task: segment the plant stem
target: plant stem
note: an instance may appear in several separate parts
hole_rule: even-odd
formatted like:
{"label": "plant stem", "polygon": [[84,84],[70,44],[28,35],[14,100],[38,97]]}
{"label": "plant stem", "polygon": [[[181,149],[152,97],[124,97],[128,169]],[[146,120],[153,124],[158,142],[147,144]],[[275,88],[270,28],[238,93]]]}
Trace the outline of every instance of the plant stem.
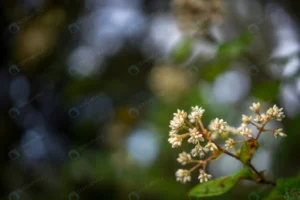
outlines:
{"label": "plant stem", "polygon": [[[253,172],[253,173],[257,175],[260,179],[258,182],[258,183],[265,184],[270,184],[274,186],[276,186],[276,183],[274,182],[265,180],[265,178],[257,171],[253,165],[249,163],[250,164],[246,164],[246,166],[248,166]],[[241,161],[239,157],[224,149],[214,142],[212,141],[218,148],[219,150],[228,155],[235,158],[240,161]]]}
{"label": "plant stem", "polygon": [[257,141],[259,137],[260,136],[264,129],[264,125],[265,126],[267,122],[266,123],[265,122],[259,130],[259,132],[256,138]]}
{"label": "plant stem", "polygon": [[218,148],[219,150],[228,155],[237,159],[237,160],[241,160],[240,159],[239,157],[224,149],[214,142],[212,141]]}
{"label": "plant stem", "polygon": [[206,134],[207,132],[203,125],[202,121],[200,121],[202,120],[198,118],[198,121],[200,125],[202,132]]}
{"label": "plant stem", "polygon": [[199,163],[189,170],[191,172],[198,168],[199,167],[203,164],[203,162],[199,162]]}
{"label": "plant stem", "polygon": [[257,171],[253,165],[249,163],[247,166],[258,176],[259,176],[260,180],[259,179],[258,183],[265,184],[270,184],[274,186],[276,186],[276,183],[272,181],[265,180],[265,178]]}
{"label": "plant stem", "polygon": [[194,128],[194,126],[187,120],[184,121],[191,127],[189,128]]}
{"label": "plant stem", "polygon": [[262,128],[260,127],[256,124],[254,122],[250,122],[250,123],[259,129]]}

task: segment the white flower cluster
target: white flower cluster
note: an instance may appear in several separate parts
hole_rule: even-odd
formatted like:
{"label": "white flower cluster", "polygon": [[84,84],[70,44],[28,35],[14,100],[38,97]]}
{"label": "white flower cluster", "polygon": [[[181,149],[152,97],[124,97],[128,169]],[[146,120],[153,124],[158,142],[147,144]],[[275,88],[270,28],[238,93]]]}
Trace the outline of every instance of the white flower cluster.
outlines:
{"label": "white flower cluster", "polygon": [[[246,128],[247,125],[251,124],[257,127],[259,131],[262,127],[262,132],[264,131],[263,128],[269,121],[273,119],[279,121],[281,121],[285,116],[283,110],[283,108],[278,108],[277,104],[267,110],[266,113],[262,113],[261,110],[261,106],[259,102],[257,103],[253,103],[251,107],[250,105],[250,110],[256,115],[254,119],[254,122],[252,122],[252,116],[250,116],[242,115],[242,125],[238,129],[241,136],[248,137],[250,138],[253,137],[251,129]],[[284,137],[286,136],[283,132],[282,134],[282,129],[277,129],[279,130],[274,130],[272,131],[275,137],[280,136]]]}
{"label": "white flower cluster", "polygon": [[191,181],[190,171],[188,170],[179,169],[178,171],[177,169],[176,176],[177,177],[176,180],[181,182],[184,183]]}
{"label": "white flower cluster", "polygon": [[[280,136],[284,137],[287,136],[283,133],[281,128],[276,130],[268,130],[263,127],[272,119],[280,121],[285,117],[282,108],[278,108],[275,104],[272,108],[268,109],[266,113],[262,113],[260,103],[253,103],[250,108],[256,116],[252,116],[242,115],[242,125],[238,128],[234,128],[228,125],[227,122],[222,119],[217,118],[212,121],[209,126],[209,131],[203,127],[202,117],[205,110],[198,106],[192,107],[192,111],[189,115],[184,111],[178,109],[170,123],[171,130],[169,134],[170,138],[168,140],[172,147],[172,148],[181,147],[183,139],[188,138],[187,142],[195,145],[190,153],[183,151],[176,160],[183,165],[194,163],[197,165],[189,170],[179,169],[175,174],[178,181],[185,183],[191,180],[191,172],[202,166],[202,168],[198,177],[200,183],[205,182],[212,178],[212,176],[204,171],[207,163],[223,153],[234,156],[233,154],[227,151],[228,150],[232,149],[236,152],[235,144],[247,142],[246,138],[251,138],[248,140],[257,140],[262,132],[272,132],[275,137]],[[224,139],[225,136],[226,138],[224,149],[213,141],[216,137],[215,135],[219,136]],[[245,139],[241,141],[236,141],[231,138],[227,138],[229,133],[239,136],[241,136]],[[253,139],[253,130],[247,127],[248,125],[252,125],[258,130],[257,137]],[[181,130],[186,130],[186,133],[180,134]],[[201,160],[194,160],[195,157],[199,157]],[[207,156],[209,158],[202,159]],[[211,154],[209,157],[206,155]]]}
{"label": "white flower cluster", "polygon": [[208,179],[212,179],[212,175],[205,173],[204,170],[200,169],[199,172],[200,170],[200,174],[198,178],[200,181],[200,183],[205,182],[209,181],[208,180]]}
{"label": "white flower cluster", "polygon": [[[282,132],[282,129],[272,130],[265,130],[264,127],[271,119],[274,119],[280,121],[285,117],[282,108],[279,108],[275,105],[271,108],[268,109],[266,113],[262,113],[261,110],[261,106],[259,102],[257,103],[253,103],[251,107],[250,105],[250,110],[256,115],[254,119],[254,121],[252,116],[242,115],[242,123],[240,127],[236,129],[239,135],[243,137],[253,138],[253,133],[252,129],[247,128],[248,125],[252,125],[256,127],[258,130],[262,130],[259,133],[261,132],[272,131],[275,137],[280,136],[284,137],[287,135]],[[225,141],[225,147],[227,150],[230,149],[234,148],[234,147],[237,143],[231,138],[230,138]]]}
{"label": "white flower cluster", "polygon": [[223,119],[219,119],[217,118],[212,122],[211,126],[211,130],[216,131],[220,133],[226,132],[227,122],[226,123]]}
{"label": "white flower cluster", "polygon": [[[191,150],[190,154],[185,152],[180,153],[177,159],[178,162],[183,165],[190,163],[201,162],[193,159],[192,157],[198,157],[203,158],[207,153],[212,152],[212,153],[219,148],[214,143],[209,140],[209,136],[204,134],[204,130],[200,130],[201,119],[205,111],[204,109],[198,106],[196,106],[191,108],[192,111],[189,115],[185,112],[178,109],[170,123],[171,130],[169,134],[170,138],[168,140],[172,147],[173,148],[181,146],[182,142],[184,138],[189,137],[187,142],[195,145],[195,147]],[[185,183],[191,180],[191,176],[190,175],[193,170],[189,170],[179,169],[176,173],[177,181]],[[226,131],[227,124],[224,120],[216,118],[213,124],[213,129],[219,133]],[[213,177],[206,173],[201,168],[199,178],[201,183],[207,181]],[[181,130],[185,130],[188,132],[184,134],[178,134]],[[205,142],[206,144],[202,146],[200,142]]]}
{"label": "white flower cluster", "polygon": [[[172,148],[178,147],[181,146],[182,141],[183,137],[182,136],[177,134],[179,131],[183,130],[186,126],[187,117],[187,113],[178,109],[177,111],[178,112],[173,114],[174,116],[170,123],[169,128],[170,126],[171,130],[169,134],[170,137],[168,141],[172,144]],[[192,107],[192,111],[189,115],[188,117],[190,122],[194,123],[201,118],[205,110],[200,107],[196,106]],[[188,141],[190,143],[196,144],[200,141],[204,141],[203,137],[196,128],[189,128],[189,132],[190,138]]]}
{"label": "white flower cluster", "polygon": [[203,114],[205,110],[200,107],[196,106],[194,107],[192,107],[192,111],[190,115],[187,117],[189,118],[191,123],[193,123],[198,119],[202,118]]}
{"label": "white flower cluster", "polygon": [[175,134],[179,132],[177,131],[180,131],[185,125],[185,120],[187,116],[187,113],[183,111],[180,111],[178,108],[177,113],[172,114],[174,115],[174,116],[172,120],[170,122],[170,126],[169,126],[172,130],[171,129],[170,134]]}

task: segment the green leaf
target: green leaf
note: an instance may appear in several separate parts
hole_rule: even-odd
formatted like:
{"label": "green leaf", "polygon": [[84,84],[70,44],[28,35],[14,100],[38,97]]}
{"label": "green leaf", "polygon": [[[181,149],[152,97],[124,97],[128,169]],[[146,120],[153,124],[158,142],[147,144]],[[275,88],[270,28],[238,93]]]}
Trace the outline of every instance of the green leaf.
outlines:
{"label": "green leaf", "polygon": [[259,84],[259,87],[253,87],[252,94],[257,98],[266,101],[271,101],[277,99],[277,94],[278,96],[279,90],[280,82],[277,82],[273,81],[271,82],[266,82]]}
{"label": "green leaf", "polygon": [[207,182],[198,185],[189,191],[189,196],[200,197],[206,197],[217,196],[222,194],[226,192],[234,186],[237,182],[238,181],[242,179],[250,179],[252,178],[252,174],[251,170],[247,168],[243,168],[242,170],[235,174],[228,176],[221,177],[217,179],[211,180]]}
{"label": "green leaf", "polygon": [[250,42],[252,39],[252,35],[248,33],[240,35],[238,38],[237,38],[231,41],[225,43],[219,46],[218,55],[219,56],[233,58],[235,58],[241,55],[245,51],[247,46]]}
{"label": "green leaf", "polygon": [[296,200],[298,196],[299,198],[300,192],[300,174],[296,177],[280,179],[277,181],[277,185],[276,186],[273,190],[265,199],[266,200],[279,200],[283,199]]}
{"label": "green leaf", "polygon": [[175,62],[179,64],[185,61],[191,56],[193,49],[192,40],[187,38],[185,39],[184,39],[177,44],[171,53],[171,56]]}
{"label": "green leaf", "polygon": [[201,70],[200,75],[201,73],[201,78],[207,81],[213,81],[217,76],[225,71],[231,66],[231,62],[233,61],[240,56],[242,56],[246,50],[246,49],[252,38],[251,34],[246,33],[241,35],[235,39],[231,41],[226,42],[220,45],[218,50],[216,59],[211,63],[203,69]]}
{"label": "green leaf", "polygon": [[249,164],[252,158],[258,147],[258,141],[252,138],[248,140],[247,140],[243,145],[240,152],[239,156],[241,160],[244,164]]}
{"label": "green leaf", "polygon": [[229,68],[230,64],[231,61],[227,58],[219,58],[216,60],[208,66],[207,66],[201,70],[200,74],[202,79],[208,81],[214,81],[214,80],[217,76],[225,71]]}

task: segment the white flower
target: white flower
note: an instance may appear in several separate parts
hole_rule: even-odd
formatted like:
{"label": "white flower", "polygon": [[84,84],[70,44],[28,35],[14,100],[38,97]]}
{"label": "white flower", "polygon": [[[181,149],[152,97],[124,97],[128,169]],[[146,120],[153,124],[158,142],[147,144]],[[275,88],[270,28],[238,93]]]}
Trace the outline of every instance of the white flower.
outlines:
{"label": "white flower", "polygon": [[212,175],[208,174],[205,173],[204,170],[201,169],[199,170],[200,172],[198,179],[200,179],[200,183],[205,182],[206,182],[210,179],[212,179]]}
{"label": "white flower", "polygon": [[172,148],[175,148],[181,146],[182,141],[182,137],[180,135],[176,134],[169,134],[170,138],[168,139],[169,143],[173,144],[172,145]]}
{"label": "white flower", "polygon": [[187,117],[189,118],[191,123],[194,123],[198,118],[201,119],[201,117],[202,117],[205,110],[203,109],[201,108],[203,107],[194,106],[196,107],[192,107],[192,111],[190,115]]}
{"label": "white flower", "polygon": [[196,145],[194,149],[192,149],[191,153],[193,157],[196,157],[198,154],[201,158],[205,156],[205,152],[207,152],[210,150],[205,147],[202,147],[202,146],[198,144],[199,145]]}
{"label": "white flower", "polygon": [[175,176],[176,174],[176,180],[181,182],[184,183],[191,181],[191,179],[190,172],[187,170],[179,169],[177,170]]}
{"label": "white flower", "polygon": [[172,134],[177,134],[178,132],[178,130],[172,130],[169,132],[169,136],[174,135]]}
{"label": "white flower", "polygon": [[174,134],[178,132],[178,131],[182,129],[185,124],[184,122],[184,118],[182,117],[176,117],[176,115],[173,119],[173,120],[170,121],[170,126],[169,126],[174,132]]}
{"label": "white flower", "polygon": [[255,113],[259,113],[260,111],[260,103],[259,102],[257,103],[253,103],[251,107],[250,105],[250,109]]}
{"label": "white flower", "polygon": [[252,130],[247,128],[242,128],[244,129],[241,129],[240,133],[242,136],[246,136],[250,138],[252,138]]}
{"label": "white flower", "polygon": [[226,131],[227,121],[226,123],[223,119],[219,119],[217,118],[212,122],[211,127],[211,129],[214,131],[216,131],[220,133],[224,132]]}
{"label": "white flower", "polygon": [[177,161],[183,165],[187,164],[192,158],[191,159],[191,155],[185,152],[181,152],[183,153],[180,153],[178,159],[177,157]]}
{"label": "white flower", "polygon": [[260,124],[265,124],[266,123],[271,119],[270,116],[263,113],[264,114],[259,115],[258,114],[254,120],[256,122]]}
{"label": "white flower", "polygon": [[275,132],[273,133],[275,137],[276,139],[278,135],[282,137],[286,137],[287,135],[282,132],[283,129],[281,128],[273,131]]}
{"label": "white flower", "polygon": [[[228,125],[226,131],[231,133],[235,135],[238,135],[240,131],[239,132],[240,127],[238,128],[233,127],[229,126]],[[244,124],[241,125],[244,126]],[[213,137],[212,139],[214,140]]]}
{"label": "white flower", "polygon": [[180,111],[181,110],[177,109],[177,113],[172,114],[174,115],[174,117],[179,118],[182,117],[180,118],[186,119],[187,115],[187,114],[184,110]]}
{"label": "white flower", "polygon": [[257,115],[255,119],[253,120],[256,122],[262,124],[263,123],[263,119],[262,119],[261,115]]}
{"label": "white flower", "polygon": [[246,125],[250,124],[252,120],[252,116],[249,117],[245,115],[242,115],[242,120],[243,124],[247,124]]}
{"label": "white flower", "polygon": [[266,114],[272,118],[277,119],[275,120],[281,121],[285,116],[283,110],[283,108],[279,108],[275,105],[271,108],[269,108]]}
{"label": "white flower", "polygon": [[199,134],[199,130],[198,132],[196,128],[192,129],[190,127],[189,131],[190,133],[190,137],[188,141],[190,143],[196,144],[200,141],[204,141],[203,135],[201,134]]}
{"label": "white flower", "polygon": [[210,150],[210,151],[214,151],[214,149],[218,149],[218,147],[213,143],[212,142],[208,142],[206,146],[204,147],[206,148]]}
{"label": "white flower", "polygon": [[225,146],[226,149],[230,149],[234,147],[235,143],[236,142],[232,139],[230,138],[226,140],[225,143],[226,143]]}

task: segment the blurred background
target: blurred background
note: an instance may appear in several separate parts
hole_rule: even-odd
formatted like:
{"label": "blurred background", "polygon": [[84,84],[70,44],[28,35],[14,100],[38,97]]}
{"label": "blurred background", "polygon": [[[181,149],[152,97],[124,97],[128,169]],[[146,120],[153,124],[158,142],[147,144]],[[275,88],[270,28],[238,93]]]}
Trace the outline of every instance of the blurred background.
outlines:
{"label": "blurred background", "polygon": [[[300,2],[296,0],[277,1],[265,0],[121,0],[3,0],[1,4],[1,31],[0,110],[1,172],[0,199],[16,200],[21,199],[67,199],[71,200],[86,199],[146,200],[155,199],[197,199],[187,197],[188,191],[199,182],[197,173],[192,174],[192,181],[184,185],[176,181],[175,172],[182,167],[176,160],[179,152],[190,150],[192,146],[185,145],[180,149],[172,149],[168,141],[169,123],[178,108],[190,111],[191,106],[199,105],[205,109],[204,123],[208,124],[215,117],[224,118],[231,126],[240,126],[242,114],[250,114],[249,107],[252,102],[260,101],[265,109],[275,104],[284,108],[286,119],[279,123],[270,124],[272,128],[282,127],[288,138],[276,140],[272,134],[263,134],[259,141],[261,146],[252,162],[259,171],[264,170],[268,179],[275,181],[280,178],[294,176],[299,173],[300,85],[299,31],[300,19]],[[244,180],[224,195],[206,199],[248,199],[249,193],[256,192],[262,197],[270,193],[270,189]],[[225,155],[208,165],[208,172],[215,177],[231,174],[238,171],[243,166],[237,161]]]}

